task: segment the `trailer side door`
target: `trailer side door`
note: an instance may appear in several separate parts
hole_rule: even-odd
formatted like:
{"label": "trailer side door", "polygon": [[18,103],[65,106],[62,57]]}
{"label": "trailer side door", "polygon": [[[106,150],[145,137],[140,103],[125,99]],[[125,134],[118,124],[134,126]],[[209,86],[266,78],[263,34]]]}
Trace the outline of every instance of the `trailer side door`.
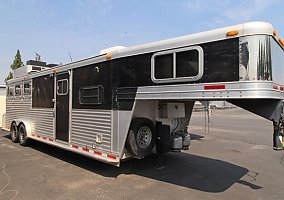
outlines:
{"label": "trailer side door", "polygon": [[61,73],[63,74],[58,74],[56,80],[56,131],[56,139],[62,141],[69,142],[69,92],[70,94],[69,85],[69,73]]}

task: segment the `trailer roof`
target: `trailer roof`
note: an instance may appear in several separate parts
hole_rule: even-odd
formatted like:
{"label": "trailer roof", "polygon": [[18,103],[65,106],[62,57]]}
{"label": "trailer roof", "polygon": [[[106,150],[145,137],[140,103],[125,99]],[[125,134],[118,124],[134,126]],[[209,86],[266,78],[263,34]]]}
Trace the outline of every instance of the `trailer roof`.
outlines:
{"label": "trailer roof", "polygon": [[[238,37],[261,34],[268,35],[273,35],[274,29],[270,23],[262,22],[249,22],[240,24],[226,27],[203,32],[196,33],[188,35],[165,40],[154,42],[144,44],[131,47],[121,48],[110,48],[104,49],[102,54],[77,61],[70,63],[51,68],[51,70],[45,70],[41,72],[28,75],[19,79],[27,79],[56,72],[66,71],[71,68],[75,68],[84,66],[89,65],[95,63],[103,62],[109,59],[113,59],[135,55],[143,54],[147,53],[160,51],[182,47],[187,46],[192,46],[198,44]],[[15,82],[19,80],[18,78],[7,81],[10,83]],[[228,32],[238,33],[229,37]]]}
{"label": "trailer roof", "polygon": [[[189,46],[197,44],[210,42],[214,41],[223,40],[228,38],[259,34],[272,35],[274,30],[270,23],[262,22],[248,22],[246,23],[240,24],[226,27],[212,30],[203,32],[196,33],[184,36],[174,38],[155,42],[130,47],[107,52],[109,54],[113,56],[113,58],[117,57],[121,57],[138,54],[150,52],[160,51],[172,48],[176,48],[184,46]],[[231,31],[236,31],[238,34],[234,36],[227,36],[227,32]]]}

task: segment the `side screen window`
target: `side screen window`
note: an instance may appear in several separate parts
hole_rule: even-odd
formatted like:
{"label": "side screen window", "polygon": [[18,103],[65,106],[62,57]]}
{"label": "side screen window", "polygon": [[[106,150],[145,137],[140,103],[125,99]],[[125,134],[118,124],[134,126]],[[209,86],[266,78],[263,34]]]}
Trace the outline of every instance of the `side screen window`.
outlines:
{"label": "side screen window", "polygon": [[79,100],[80,104],[102,104],[103,102],[103,87],[101,86],[89,86],[91,87],[86,87],[80,88],[79,93]]}

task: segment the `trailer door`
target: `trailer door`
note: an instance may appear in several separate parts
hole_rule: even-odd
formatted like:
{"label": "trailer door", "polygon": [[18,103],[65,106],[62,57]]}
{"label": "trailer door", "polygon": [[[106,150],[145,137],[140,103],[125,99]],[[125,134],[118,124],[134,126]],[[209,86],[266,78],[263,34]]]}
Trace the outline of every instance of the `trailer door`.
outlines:
{"label": "trailer door", "polygon": [[69,91],[69,73],[65,73],[57,75],[56,84],[56,134],[56,139],[67,142],[69,141]]}

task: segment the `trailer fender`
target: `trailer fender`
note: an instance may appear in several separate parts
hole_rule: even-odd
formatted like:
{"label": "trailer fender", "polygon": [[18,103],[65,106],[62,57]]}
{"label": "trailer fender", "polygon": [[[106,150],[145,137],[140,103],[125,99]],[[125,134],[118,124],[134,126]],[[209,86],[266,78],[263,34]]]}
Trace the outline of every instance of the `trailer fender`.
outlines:
{"label": "trailer fender", "polygon": [[12,121],[15,122],[18,128],[20,128],[18,127],[22,124],[24,124],[24,125],[26,129],[27,137],[31,137],[32,133],[31,124],[32,123],[26,120],[16,119]]}

